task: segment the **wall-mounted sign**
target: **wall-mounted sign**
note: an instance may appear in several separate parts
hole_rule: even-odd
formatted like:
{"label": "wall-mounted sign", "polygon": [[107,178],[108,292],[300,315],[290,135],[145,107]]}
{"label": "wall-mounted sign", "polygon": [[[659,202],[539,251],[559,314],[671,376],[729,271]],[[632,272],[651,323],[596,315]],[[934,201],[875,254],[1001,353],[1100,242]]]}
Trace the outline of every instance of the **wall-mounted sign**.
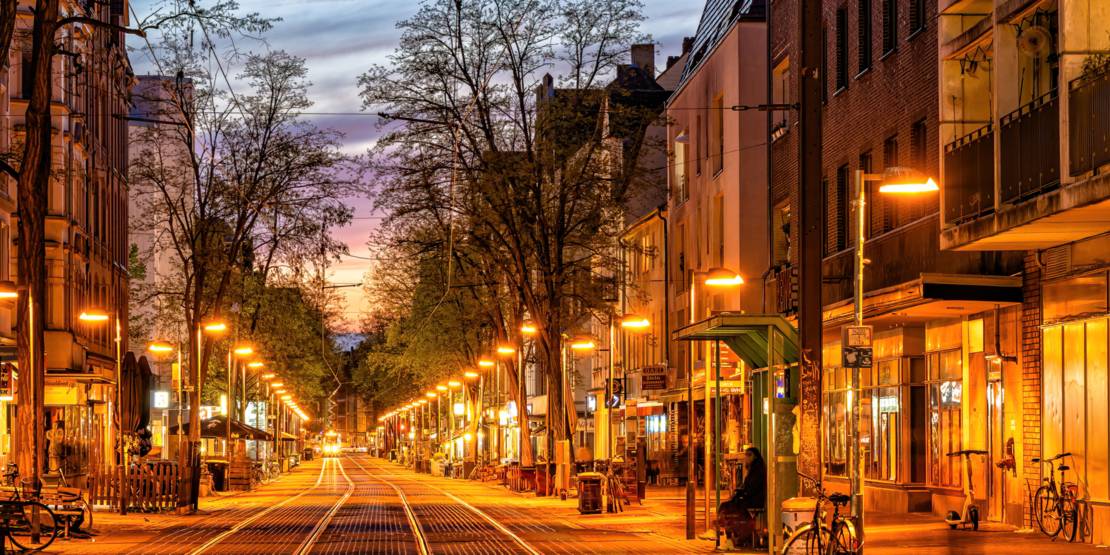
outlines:
{"label": "wall-mounted sign", "polygon": [[868,368],[872,367],[873,350],[872,345],[872,326],[844,326],[842,333],[842,367],[849,368]]}
{"label": "wall-mounted sign", "polygon": [[170,408],[170,395],[169,391],[153,391],[153,400],[152,404],[153,408],[162,409]]}
{"label": "wall-mounted sign", "polygon": [[659,366],[649,366],[642,369],[641,382],[641,391],[656,390],[666,390],[666,368]]}

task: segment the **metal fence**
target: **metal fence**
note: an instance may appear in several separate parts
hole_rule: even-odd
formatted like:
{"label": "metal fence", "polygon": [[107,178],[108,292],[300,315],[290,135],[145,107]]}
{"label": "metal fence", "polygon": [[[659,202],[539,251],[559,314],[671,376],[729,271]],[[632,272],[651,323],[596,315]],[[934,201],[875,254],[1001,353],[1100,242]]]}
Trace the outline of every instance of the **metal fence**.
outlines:
{"label": "metal fence", "polygon": [[994,135],[992,126],[988,124],[946,145],[944,156],[944,221],[949,224],[957,224],[994,210],[994,156],[993,147]]}
{"label": "metal fence", "polygon": [[1001,202],[1008,204],[1016,203],[1059,186],[1060,179],[1059,130],[1059,98],[1055,89],[1001,118],[1000,124],[1001,158],[999,173]]}
{"label": "metal fence", "polygon": [[1076,176],[1096,169],[1105,164],[1110,163],[1110,69],[1072,80],[1069,85],[1069,147],[1070,175]]}

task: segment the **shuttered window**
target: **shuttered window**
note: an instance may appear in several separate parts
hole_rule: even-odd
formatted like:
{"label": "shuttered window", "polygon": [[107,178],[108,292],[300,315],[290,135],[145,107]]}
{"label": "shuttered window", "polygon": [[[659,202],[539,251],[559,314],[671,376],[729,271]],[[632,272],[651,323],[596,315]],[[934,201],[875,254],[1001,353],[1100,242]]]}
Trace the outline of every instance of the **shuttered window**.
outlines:
{"label": "shuttered window", "polygon": [[836,64],[836,89],[839,90],[847,87],[848,82],[847,51],[847,13],[845,8],[841,7],[836,12],[835,48]]}
{"label": "shuttered window", "polygon": [[925,7],[925,0],[910,0],[910,11],[909,15],[910,25],[910,33],[916,33],[924,28],[926,24]]}
{"label": "shuttered window", "polygon": [[858,37],[858,72],[862,73],[872,66],[872,0],[858,0],[858,20],[857,25]]}
{"label": "shuttered window", "polygon": [[882,23],[883,27],[882,31],[883,47],[884,54],[893,51],[897,46],[897,0],[883,0]]}

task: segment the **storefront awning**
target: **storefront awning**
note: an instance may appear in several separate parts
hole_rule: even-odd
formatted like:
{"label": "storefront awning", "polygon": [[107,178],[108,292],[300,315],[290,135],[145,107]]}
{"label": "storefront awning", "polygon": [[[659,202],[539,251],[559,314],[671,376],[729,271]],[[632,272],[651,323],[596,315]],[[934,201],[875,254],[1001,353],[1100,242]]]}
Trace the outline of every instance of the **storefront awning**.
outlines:
{"label": "storefront awning", "polygon": [[[992,276],[957,274],[924,273],[917,279],[898,285],[865,293],[864,301],[864,317],[867,324],[892,323],[906,323],[962,316],[1021,303],[1023,298],[1020,276]],[[848,299],[825,307],[823,311],[823,323],[825,327],[835,327],[851,323],[854,317],[853,299]]]}
{"label": "storefront awning", "polygon": [[724,312],[675,330],[672,335],[673,339],[681,341],[706,341],[721,340],[751,368],[768,368],[769,344],[772,338],[781,338],[781,362],[788,364],[797,362],[799,357],[799,343],[796,329],[782,317],[778,315]]}

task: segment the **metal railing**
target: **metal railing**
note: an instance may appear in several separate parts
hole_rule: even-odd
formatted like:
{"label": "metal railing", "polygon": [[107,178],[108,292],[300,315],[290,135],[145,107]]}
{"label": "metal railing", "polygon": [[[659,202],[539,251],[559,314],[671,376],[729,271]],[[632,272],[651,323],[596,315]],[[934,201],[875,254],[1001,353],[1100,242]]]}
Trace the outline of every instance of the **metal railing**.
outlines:
{"label": "metal railing", "polygon": [[1059,130],[1059,98],[1055,89],[1000,118],[1001,159],[999,174],[1001,203],[1010,204],[1022,201],[1059,186],[1060,179]]}
{"label": "metal railing", "polygon": [[944,221],[948,224],[957,224],[993,211],[995,206],[994,191],[994,158],[993,147],[994,135],[992,126],[988,124],[946,145],[944,156]]}
{"label": "metal railing", "polygon": [[1070,175],[1076,176],[1096,169],[1105,164],[1110,163],[1110,69],[1095,74],[1079,77],[1069,83],[1069,149]]}

